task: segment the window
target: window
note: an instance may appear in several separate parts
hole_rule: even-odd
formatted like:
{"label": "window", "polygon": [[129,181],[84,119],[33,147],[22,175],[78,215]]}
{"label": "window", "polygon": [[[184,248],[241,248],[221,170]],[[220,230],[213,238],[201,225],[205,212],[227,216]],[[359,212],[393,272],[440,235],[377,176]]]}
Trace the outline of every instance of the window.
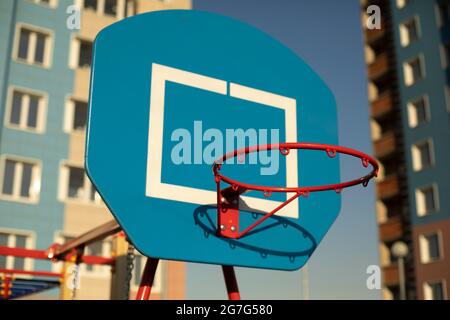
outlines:
{"label": "window", "polygon": [[[31,249],[33,246],[33,238],[30,233],[13,232],[7,231],[0,229],[0,246],[14,247]],[[0,256],[0,269],[13,269],[28,270],[32,270],[32,259],[24,258],[9,256]]]}
{"label": "window", "polygon": [[37,4],[39,4],[51,7],[56,7],[57,3],[57,0],[30,0],[33,2]]}
{"label": "window", "polygon": [[47,98],[43,94],[30,92],[26,91],[27,90],[12,89],[10,95],[7,115],[4,120],[8,126],[16,129],[25,130],[29,130],[43,133],[45,125],[45,116],[47,104]]}
{"label": "window", "polygon": [[[106,238],[106,239],[87,245],[83,253],[84,256],[96,256],[108,258],[111,258],[112,249],[112,245],[111,238]],[[109,266],[102,265],[80,264],[80,276],[111,276],[111,267]],[[55,241],[60,244],[62,244],[74,239],[74,236],[70,236],[61,232],[58,232]],[[53,264],[52,269],[55,272],[61,272],[63,267],[63,263],[60,262]]]}
{"label": "window", "polygon": [[17,29],[18,39],[16,42],[16,53],[15,55],[18,60],[26,63],[31,64],[48,67],[50,64],[50,45],[51,47],[50,37],[49,33],[38,30],[31,27],[26,27],[22,26]]}
{"label": "window", "polygon": [[98,6],[97,0],[84,0],[83,7],[85,9],[90,9],[95,11],[97,10],[97,6]]}
{"label": "window", "polygon": [[407,5],[408,1],[409,0],[396,0],[396,4],[398,9],[401,9]]}
{"label": "window", "polygon": [[[135,251],[135,255],[134,266],[132,273],[132,277],[130,286],[131,290],[136,291],[138,290],[147,259],[147,257],[141,255],[139,252]],[[152,288],[152,292],[160,292],[162,283],[162,270],[164,269],[165,263],[164,261],[160,261],[157,268],[154,279]]]}
{"label": "window", "polygon": [[91,183],[88,177],[87,177],[83,168],[65,164],[67,165],[63,165],[61,172],[61,177],[60,200],[73,200],[86,203],[101,203],[101,199],[99,195],[96,191],[94,187]]}
{"label": "window", "polygon": [[428,98],[424,96],[414,101],[408,103],[407,107],[408,113],[408,120],[410,128],[414,128],[422,124],[429,122],[430,118],[430,111]]}
{"label": "window", "polygon": [[424,283],[423,289],[424,291],[424,299],[427,300],[446,300],[446,295],[444,282],[442,281],[438,281],[436,282],[428,282]]}
{"label": "window", "polygon": [[422,263],[427,263],[435,261],[441,259],[442,250],[441,245],[442,242],[440,233],[434,232],[435,233],[423,234],[419,236],[420,258]]}
{"label": "window", "polygon": [[83,40],[80,40],[80,47],[78,59],[78,67],[89,67],[91,66],[92,52],[92,42]]}
{"label": "window", "polygon": [[441,27],[449,23],[450,19],[450,5],[447,3],[443,3],[439,5],[438,4],[436,12],[437,24],[440,28]]}
{"label": "window", "polygon": [[403,64],[404,77],[405,85],[410,86],[414,84],[425,76],[423,61],[422,57],[417,57]]}
{"label": "window", "polygon": [[117,14],[117,0],[105,0],[105,3],[104,12],[107,16],[108,15],[116,16]]}
{"label": "window", "polygon": [[[96,243],[89,244],[85,249],[85,255],[96,256],[103,256],[103,243],[101,242],[94,242]],[[86,270],[90,272],[93,271],[95,266],[93,265],[86,265]]]}
{"label": "window", "polygon": [[[104,239],[106,240],[96,242],[88,245],[85,249],[84,254],[91,256],[97,256],[109,258],[111,257],[111,253],[112,247],[111,239]],[[95,265],[91,265],[85,264],[81,271],[83,273],[90,275],[104,275],[109,276],[111,270],[109,266]]]}
{"label": "window", "polygon": [[445,92],[445,101],[446,103],[447,111],[450,112],[450,87],[448,86],[446,86],[444,90]]}
{"label": "window", "polygon": [[438,211],[438,203],[439,205],[437,187],[435,184],[430,186],[424,187],[416,189],[416,208],[418,216],[423,216],[434,213]]}
{"label": "window", "polygon": [[75,99],[70,99],[67,103],[66,107],[65,122],[64,127],[66,132],[85,132],[87,119],[87,113],[88,105],[86,101],[82,101]]}
{"label": "window", "polygon": [[83,9],[91,10],[95,12],[100,15],[106,15],[119,18],[120,19],[125,16],[126,7],[128,1],[124,0],[84,0],[83,5]]}
{"label": "window", "polygon": [[87,40],[78,38],[74,38],[72,41],[69,64],[71,68],[83,68],[90,67],[91,63],[92,55],[92,41]]}
{"label": "window", "polygon": [[1,187],[1,195],[4,199],[16,201],[37,202],[39,197],[40,187],[40,171],[39,166],[36,162],[25,160],[20,160],[12,158],[2,158],[1,165],[2,170],[1,171],[2,182]]}
{"label": "window", "polygon": [[422,142],[412,145],[412,162],[414,171],[420,171],[426,168],[431,167],[434,163],[434,156],[433,145],[431,139],[426,141]]}
{"label": "window", "polygon": [[444,69],[448,68],[450,65],[450,42],[448,42],[443,45],[440,46],[441,64]]}
{"label": "window", "polygon": [[407,46],[411,43],[415,41],[419,38],[419,18],[415,17],[401,24],[400,25],[400,42],[403,47]]}

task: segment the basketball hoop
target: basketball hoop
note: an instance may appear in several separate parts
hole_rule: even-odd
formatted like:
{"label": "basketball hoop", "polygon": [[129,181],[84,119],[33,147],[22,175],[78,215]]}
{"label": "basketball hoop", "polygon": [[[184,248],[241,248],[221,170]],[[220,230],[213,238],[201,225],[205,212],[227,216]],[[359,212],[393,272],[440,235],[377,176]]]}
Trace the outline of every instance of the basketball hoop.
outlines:
{"label": "basketball hoop", "polygon": [[[377,176],[379,168],[378,164],[375,159],[359,151],[344,147],[325,144],[313,143],[281,143],[275,144],[259,145],[240,149],[227,153],[214,162],[213,169],[217,190],[218,234],[223,237],[237,239],[244,236],[267,219],[296,199],[301,196],[306,198],[312,192],[316,192],[333,190],[337,193],[341,193],[343,189],[360,184],[366,187],[371,179]],[[339,153],[349,155],[360,159],[363,167],[367,168],[370,164],[373,170],[368,174],[360,178],[341,183],[315,186],[278,187],[268,186],[261,186],[237,181],[227,177],[220,173],[221,167],[226,160],[232,158],[237,157],[240,162],[245,158],[246,154],[278,149],[282,155],[288,156],[291,149],[297,149],[320,150],[325,151],[330,158],[334,158]],[[250,225],[241,232],[239,232],[239,206],[238,197],[242,194],[249,191],[257,191],[262,192],[265,197],[270,197],[272,193],[294,193],[294,195]],[[220,185],[221,180],[231,186],[221,190]]]}

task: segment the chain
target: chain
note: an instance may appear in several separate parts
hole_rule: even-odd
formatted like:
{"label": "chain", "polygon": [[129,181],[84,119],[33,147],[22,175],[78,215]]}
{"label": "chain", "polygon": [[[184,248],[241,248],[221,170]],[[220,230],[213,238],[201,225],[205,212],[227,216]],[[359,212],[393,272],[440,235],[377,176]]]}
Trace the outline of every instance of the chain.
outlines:
{"label": "chain", "polygon": [[71,267],[73,267],[72,272],[72,284],[71,299],[74,300],[75,300],[76,296],[76,292],[78,284],[79,270],[79,264],[75,264]]}
{"label": "chain", "polygon": [[127,267],[126,265],[127,271],[125,285],[125,295],[124,295],[126,300],[129,300],[130,287],[130,283],[132,278],[132,273],[134,266],[134,261],[135,257],[134,250],[134,246],[130,243],[128,244],[127,257]]}

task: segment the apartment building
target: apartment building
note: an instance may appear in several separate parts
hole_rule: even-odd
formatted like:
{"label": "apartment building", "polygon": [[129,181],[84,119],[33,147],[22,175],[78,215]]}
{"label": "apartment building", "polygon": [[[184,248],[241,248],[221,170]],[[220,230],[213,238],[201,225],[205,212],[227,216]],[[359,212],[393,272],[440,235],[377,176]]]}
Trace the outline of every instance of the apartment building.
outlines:
{"label": "apartment building", "polygon": [[[191,0],[0,0],[0,245],[5,246],[46,249],[53,242],[62,242],[112,219],[112,216],[85,174],[84,163],[85,132],[92,46],[96,34],[104,27],[129,16],[155,10],[191,8]],[[111,267],[82,265],[81,270],[81,287],[76,298],[85,299],[110,299]],[[184,297],[184,263],[164,262],[159,267],[153,291],[155,298],[175,299]],[[60,264],[53,265],[46,261],[8,257],[0,257],[0,269],[51,270],[56,271],[62,268]],[[87,247],[85,253],[91,255],[110,256],[112,251],[111,238]],[[136,251],[135,266],[131,283],[131,296],[135,294],[145,261]],[[68,28],[67,22],[75,7],[80,13],[80,29]],[[50,292],[50,297],[58,298],[58,292]]]}
{"label": "apartment building", "polygon": [[[382,169],[377,184],[377,218],[379,226],[379,245],[384,284],[383,295],[384,299],[400,299],[400,275],[396,258],[392,253],[392,245],[397,241],[404,241],[409,246],[409,253],[405,260],[405,278],[407,299],[448,299],[450,295],[450,181],[450,134],[450,1],[438,0],[370,0],[361,2],[362,21],[364,33],[370,107],[370,118],[374,155],[378,158]],[[367,28],[367,17],[376,12],[379,7],[382,28]]]}

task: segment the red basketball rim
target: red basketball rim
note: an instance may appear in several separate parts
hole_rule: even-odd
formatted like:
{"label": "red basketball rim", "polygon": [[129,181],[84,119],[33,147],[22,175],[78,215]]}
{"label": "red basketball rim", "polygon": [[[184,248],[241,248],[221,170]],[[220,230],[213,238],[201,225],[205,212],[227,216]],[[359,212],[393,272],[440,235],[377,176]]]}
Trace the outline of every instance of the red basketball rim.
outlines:
{"label": "red basketball rim", "polygon": [[[345,147],[326,144],[312,143],[301,143],[295,142],[293,143],[286,143],[259,145],[239,149],[225,154],[220,158],[214,162],[213,170],[216,180],[219,179],[231,185],[233,189],[237,190],[239,188],[264,192],[266,196],[273,192],[292,192],[306,194],[310,192],[314,192],[332,190],[339,192],[345,188],[360,184],[367,186],[369,180],[377,176],[379,170],[379,166],[376,160],[370,156],[357,150]],[[337,153],[345,154],[351,156],[361,159],[363,167],[368,167],[369,163],[372,167],[372,171],[368,174],[360,178],[340,183],[315,186],[299,186],[295,187],[263,186],[241,182],[227,177],[220,173],[221,166],[226,160],[235,157],[242,157],[249,153],[270,150],[274,150],[278,149],[283,156],[288,156],[291,149],[295,149],[320,150],[325,151],[330,158],[334,158]]]}

